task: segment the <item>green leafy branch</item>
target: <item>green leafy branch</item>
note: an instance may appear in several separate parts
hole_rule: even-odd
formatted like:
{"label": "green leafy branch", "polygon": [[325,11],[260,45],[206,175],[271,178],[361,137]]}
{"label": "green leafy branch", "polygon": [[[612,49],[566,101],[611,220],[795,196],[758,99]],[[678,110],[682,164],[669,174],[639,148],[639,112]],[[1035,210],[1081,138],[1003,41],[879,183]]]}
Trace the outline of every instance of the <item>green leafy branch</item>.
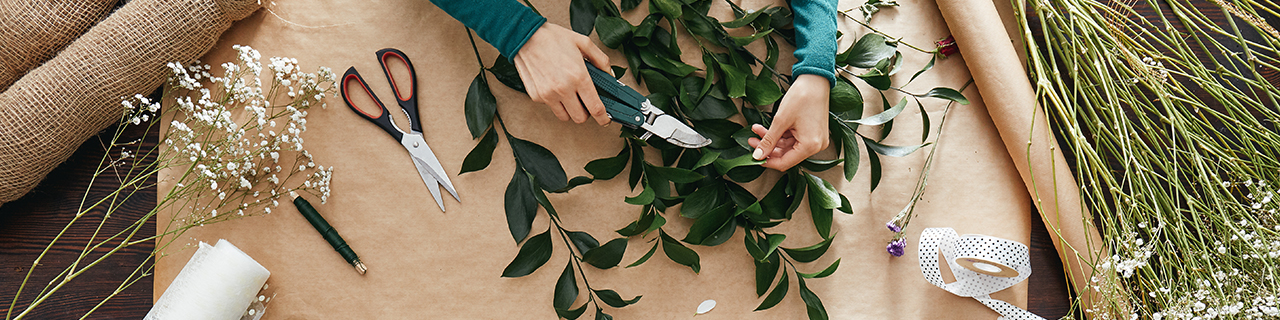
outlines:
{"label": "green leafy branch", "polygon": [[[519,75],[508,59],[499,56],[489,68],[482,67],[468,92],[466,108],[467,122],[473,138],[481,138],[463,163],[462,174],[486,168],[498,141],[494,119],[503,128],[516,160],[516,171],[504,197],[509,229],[518,244],[528,236],[538,206],[546,210],[551,222],[547,230],[526,240],[504,276],[523,276],[535,271],[550,259],[553,233],[558,234],[571,256],[557,283],[553,305],[561,318],[577,319],[589,304],[596,304],[598,319],[610,319],[596,299],[618,308],[638,301],[623,299],[613,291],[591,289],[581,262],[604,270],[618,265],[630,237],[649,238],[652,245],[646,254],[626,267],[637,267],[650,259],[660,247],[670,260],[700,273],[700,256],[689,245],[714,246],[727,242],[742,227],[744,243],[756,264],[757,295],[764,299],[756,310],[772,308],[786,296],[791,278],[796,278],[810,319],[828,318],[820,298],[807,287],[806,280],[827,277],[838,269],[839,259],[815,273],[802,273],[796,263],[813,263],[826,253],[834,239],[831,229],[835,210],[852,214],[852,203],[829,182],[813,174],[844,164],[845,180],[853,179],[864,147],[871,163],[872,190],[880,183],[880,155],[903,157],[927,145],[929,122],[920,98],[937,98],[968,103],[958,91],[940,87],[923,94],[914,94],[893,86],[891,77],[902,69],[902,54],[896,50],[898,41],[877,32],[868,33],[836,59],[841,71],[880,91],[896,91],[912,97],[920,109],[925,132],[919,145],[894,146],[881,143],[891,131],[893,121],[908,105],[906,97],[892,106],[882,92],[883,112],[863,118],[863,96],[849,77],[839,77],[830,95],[831,135],[838,157],[830,160],[808,159],[781,176],[766,196],[758,198],[739,184],[755,181],[766,170],[750,157],[751,124],[768,125],[792,77],[777,72],[780,41],[795,45],[793,14],[787,7],[768,7],[748,12],[729,1],[736,19],[723,23],[707,15],[712,0],[650,0],[647,14],[637,26],[620,17],[622,12],[636,9],[641,1],[571,0],[570,8],[571,29],[586,35],[594,30],[605,46],[625,53],[628,68],[612,67],[616,77],[622,78],[629,69],[634,80],[648,89],[650,102],[712,140],[712,144],[695,150],[678,147],[659,139],[640,140],[635,129],[622,129],[626,142],[616,156],[589,161],[584,168],[591,176],[567,179],[562,166],[551,152],[533,142],[519,139],[506,132],[484,73],[487,69],[498,81],[515,90],[524,91]],[[621,236],[602,246],[590,234],[565,229],[544,191],[559,193],[594,181],[614,179],[629,166],[628,185],[640,192],[624,201],[642,208],[638,218],[616,232]],[[780,247],[787,235],[770,233],[769,229],[789,220],[807,196],[815,229],[822,239],[818,244],[800,248]],[[684,63],[677,38],[688,35],[699,45],[703,68]],[[665,228],[668,210],[678,210],[680,216],[694,221],[682,239],[676,239]],[[587,303],[573,309],[579,294],[576,276],[581,276],[588,291]],[[871,138],[856,130],[863,125],[880,127],[879,138]],[[764,60],[744,47],[759,41],[764,42]],[[661,161],[653,164],[644,159],[646,150],[658,151]],[[729,29],[750,28],[750,36],[730,36]],[[933,60],[911,77],[911,81],[934,66]],[[730,119],[740,114],[746,123]],[[679,24],[688,34],[677,33]]]}

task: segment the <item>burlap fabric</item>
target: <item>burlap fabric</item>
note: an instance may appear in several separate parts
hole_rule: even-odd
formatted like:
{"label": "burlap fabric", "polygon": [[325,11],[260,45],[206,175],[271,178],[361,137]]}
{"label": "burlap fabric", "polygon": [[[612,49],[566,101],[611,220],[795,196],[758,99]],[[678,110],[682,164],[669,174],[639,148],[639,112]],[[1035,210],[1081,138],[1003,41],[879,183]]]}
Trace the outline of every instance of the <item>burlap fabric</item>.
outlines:
{"label": "burlap fabric", "polygon": [[133,0],[91,29],[51,60],[28,73],[0,95],[0,203],[12,201],[29,191],[49,172],[68,157],[86,139],[118,120],[122,112],[120,98],[148,92],[161,85],[168,73],[167,62],[189,63],[209,50],[232,22],[243,18],[260,7],[256,0]]}
{"label": "burlap fabric", "polygon": [[48,60],[102,19],[118,1],[114,0],[0,0],[0,93],[31,69]]}

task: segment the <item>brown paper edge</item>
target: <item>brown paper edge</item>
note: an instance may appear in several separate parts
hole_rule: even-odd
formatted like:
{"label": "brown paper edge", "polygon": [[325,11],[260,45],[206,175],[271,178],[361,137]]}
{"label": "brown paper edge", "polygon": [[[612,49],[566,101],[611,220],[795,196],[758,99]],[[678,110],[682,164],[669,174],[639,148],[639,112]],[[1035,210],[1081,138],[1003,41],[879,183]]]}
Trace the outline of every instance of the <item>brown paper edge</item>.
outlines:
{"label": "brown paper edge", "polygon": [[1092,278],[1113,278],[1095,272],[1096,259],[1106,252],[1091,215],[1086,216],[1078,186],[1048,124],[1045,112],[1036,101],[1036,95],[1026,74],[1022,52],[1016,49],[1015,44],[1022,45],[1022,38],[1010,36],[1019,31],[1010,13],[1001,16],[993,1],[938,0],[937,4],[954,37],[980,92],[1000,94],[983,95],[992,119],[1048,230],[1074,291],[1082,296],[1084,305],[1098,310],[1107,303],[1098,296],[1097,287],[1089,287]]}

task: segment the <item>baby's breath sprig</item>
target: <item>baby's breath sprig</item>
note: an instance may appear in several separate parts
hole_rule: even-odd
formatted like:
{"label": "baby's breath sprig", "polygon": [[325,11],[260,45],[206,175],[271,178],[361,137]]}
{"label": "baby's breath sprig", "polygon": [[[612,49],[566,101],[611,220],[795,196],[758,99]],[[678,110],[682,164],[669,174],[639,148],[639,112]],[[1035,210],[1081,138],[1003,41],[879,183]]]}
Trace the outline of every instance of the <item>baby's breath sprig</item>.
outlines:
{"label": "baby's breath sprig", "polygon": [[[289,192],[307,192],[326,202],[329,197],[333,168],[318,165],[311,153],[305,150],[302,135],[307,129],[307,110],[314,106],[325,107],[324,98],[332,94],[335,75],[330,69],[321,66],[316,73],[303,73],[295,58],[271,58],[264,70],[259,52],[249,47],[236,45],[237,61],[222,64],[223,75],[211,75],[211,66],[198,62],[188,66],[173,62],[167,65],[171,74],[158,101],[138,94],[122,101],[123,115],[94,179],[112,175],[121,182],[119,189],[100,199],[91,199],[87,190],[79,212],[67,225],[63,232],[78,223],[97,223],[99,231],[85,243],[79,259],[68,266],[22,309],[15,309],[32,276],[34,269],[41,267],[43,254],[34,261],[8,308],[6,319],[22,319],[78,276],[124,248],[143,243],[157,243],[148,260],[140,265],[86,315],[142,278],[152,274],[156,257],[179,239],[190,228],[247,216],[269,214]],[[159,188],[156,207],[123,230],[109,231],[102,227],[125,200],[145,188]],[[130,126],[152,127],[161,123],[164,118],[168,125],[159,138],[160,147],[143,145],[142,140],[122,141],[122,133]],[[153,236],[139,236],[147,221],[163,210],[177,213],[162,231]],[[46,253],[62,240],[60,234],[44,248]],[[163,170],[168,178],[158,183],[152,182]],[[270,83],[264,83],[261,77],[265,70],[270,76]],[[100,219],[88,213],[106,211]]]}

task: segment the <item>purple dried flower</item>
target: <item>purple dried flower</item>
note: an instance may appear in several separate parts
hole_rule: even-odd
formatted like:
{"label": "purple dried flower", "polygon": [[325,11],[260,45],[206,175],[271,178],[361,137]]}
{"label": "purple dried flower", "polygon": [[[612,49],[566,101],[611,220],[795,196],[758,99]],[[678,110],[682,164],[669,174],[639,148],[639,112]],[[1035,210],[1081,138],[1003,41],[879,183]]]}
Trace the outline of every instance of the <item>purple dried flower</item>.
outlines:
{"label": "purple dried flower", "polygon": [[903,228],[895,223],[896,221],[897,220],[886,223],[886,227],[891,231],[895,233],[899,233],[901,232]]}
{"label": "purple dried flower", "polygon": [[889,243],[889,244],[886,248],[887,252],[895,257],[901,257],[905,253],[905,249],[906,243],[904,238],[899,238]]}

